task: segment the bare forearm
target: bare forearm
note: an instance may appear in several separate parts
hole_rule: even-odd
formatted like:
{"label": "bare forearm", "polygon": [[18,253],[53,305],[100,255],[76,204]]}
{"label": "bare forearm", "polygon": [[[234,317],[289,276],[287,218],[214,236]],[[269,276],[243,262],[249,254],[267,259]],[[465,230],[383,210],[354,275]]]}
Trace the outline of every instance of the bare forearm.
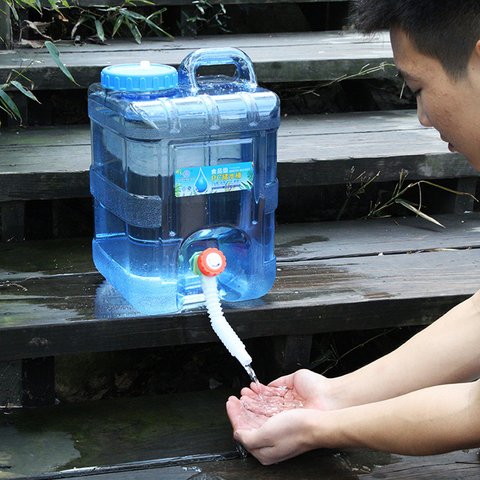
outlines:
{"label": "bare forearm", "polygon": [[[476,382],[466,384],[446,385],[424,389],[396,398],[380,402],[328,412],[319,412],[319,423],[324,427],[317,430],[319,435],[318,445],[337,448],[352,447],[366,447],[405,455],[423,455],[436,454],[459,449],[476,447],[480,446],[480,385]],[[323,444],[326,438],[331,442],[328,446]]]}
{"label": "bare forearm", "polygon": [[351,374],[332,380],[333,395],[338,398],[339,406],[345,407],[374,402],[398,396],[413,391],[435,385],[470,381],[480,376],[480,312],[478,307],[480,300],[480,293],[459,305],[390,354]]}

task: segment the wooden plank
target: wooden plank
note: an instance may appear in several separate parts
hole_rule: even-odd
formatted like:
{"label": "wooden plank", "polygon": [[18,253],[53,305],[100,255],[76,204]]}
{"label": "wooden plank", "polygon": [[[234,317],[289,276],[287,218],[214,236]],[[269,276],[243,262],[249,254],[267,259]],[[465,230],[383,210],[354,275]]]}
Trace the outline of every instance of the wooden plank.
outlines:
{"label": "wooden plank", "polygon": [[417,457],[391,456],[392,461],[386,464],[381,464],[360,478],[367,480],[379,479],[379,477],[391,479],[414,480],[429,480],[434,478],[436,480],[465,480],[478,478],[480,471],[479,452],[474,449],[470,451],[459,451],[441,455],[421,457]]}
{"label": "wooden plank", "polygon": [[[71,475],[85,473],[79,469],[93,469],[105,466],[123,464],[138,462],[185,457],[184,463],[201,454],[205,460],[215,458],[215,454],[224,454],[228,457],[237,456],[230,423],[226,415],[225,403],[232,390],[220,390],[109,400],[24,409],[11,411],[7,421],[0,423],[0,443],[2,447],[2,464],[10,468],[6,469],[6,478],[30,477],[51,473],[54,479],[58,470],[70,470]],[[63,473],[56,478],[70,475]]]}
{"label": "wooden plank", "polygon": [[43,359],[39,358],[33,359],[18,360],[7,362],[0,362],[0,408],[9,409],[24,406],[32,407],[34,406],[55,404],[54,358],[50,358]]}
{"label": "wooden plank", "polygon": [[379,174],[377,181],[398,180],[401,170],[412,180],[421,179],[472,177],[480,175],[465,160],[463,156],[447,152],[445,144],[434,129],[422,127],[419,123],[414,110],[405,111],[302,116],[283,119],[280,129],[278,145],[279,172],[282,176],[281,185],[286,186],[311,184],[316,185],[341,184],[353,180],[363,173],[363,181]]}
{"label": "wooden plank", "polygon": [[[480,472],[480,464],[477,451],[465,452],[454,452],[435,456],[417,457],[409,457],[376,452],[361,451],[357,452],[343,452],[318,450],[275,465],[263,466],[251,456],[244,459],[193,463],[178,466],[135,471],[100,474],[97,480],[156,480],[160,478],[167,480],[214,479],[242,480],[246,478],[270,480],[281,480],[295,478],[306,480],[351,480],[360,479],[371,480],[381,478],[387,478],[391,480],[477,480]],[[68,480],[76,477],[62,477]]]}
{"label": "wooden plank", "polygon": [[[474,293],[480,282],[476,250],[467,251],[424,253],[420,262],[416,255],[392,255],[362,259],[310,262],[306,264],[280,266],[277,281],[270,293],[258,300],[239,304],[225,305],[226,316],[242,338],[297,334],[311,334],[325,332],[424,324],[431,322],[455,304]],[[134,311],[114,291],[110,292],[99,276],[77,276],[30,279],[19,284],[28,291],[15,291],[16,285],[9,285],[8,293],[2,293],[1,305],[3,312],[0,345],[0,360],[63,354],[209,342],[218,340],[211,330],[207,316],[201,307],[170,315],[146,317]],[[448,278],[445,286],[442,281]]]}
{"label": "wooden plank", "polygon": [[[412,217],[389,219],[379,219],[280,225],[276,227],[275,241],[276,245],[275,251],[278,263],[341,258],[356,256],[376,256],[380,254],[415,252],[438,249],[463,249],[476,247],[478,243],[478,233],[480,226],[480,212],[461,215],[440,215],[436,217],[446,228],[442,228],[418,218]],[[47,276],[96,273],[91,256],[91,238],[75,238],[19,243],[0,243],[0,281],[5,288],[8,283]]]}
{"label": "wooden plank", "polygon": [[14,241],[23,241],[25,238],[25,227],[24,223],[25,215],[25,201],[8,201],[0,204],[1,220],[1,236],[3,242]]}
{"label": "wooden plank", "polygon": [[[424,324],[433,321],[451,307],[475,292],[480,284],[480,259],[477,242],[460,242],[468,249],[460,248],[458,242],[448,243],[438,240],[443,236],[434,234],[431,228],[421,223],[419,235],[411,242],[418,247],[421,236],[425,236],[423,253],[368,254],[363,256],[340,255],[324,259],[306,258],[305,249],[300,245],[283,245],[285,261],[279,260],[277,281],[271,291],[260,300],[224,305],[227,319],[242,338],[282,335],[307,335],[323,332]],[[52,275],[47,272],[27,272],[11,271],[8,267],[2,272],[0,342],[0,360],[74,353],[218,341],[210,327],[208,318],[202,306],[194,306],[172,315],[146,317],[136,312],[97,273]],[[29,244],[14,246],[21,251],[28,257]],[[478,223],[467,223],[472,234],[479,228]],[[385,238],[385,245],[396,233],[393,229]],[[369,244],[369,238],[358,237],[360,243]],[[309,233],[305,238],[307,245],[312,239]],[[294,257],[304,255],[303,259],[288,261]]]}
{"label": "wooden plank", "polygon": [[[93,45],[75,46],[70,42],[58,45],[62,61],[68,68],[81,88],[86,88],[91,84],[99,81],[101,69],[108,65],[138,62],[141,59],[176,66],[192,51],[199,48],[228,47],[237,47],[245,51],[252,59],[257,77],[260,82],[285,82],[328,81],[334,80],[344,75],[353,75],[359,73],[366,65],[375,66],[385,63],[391,64],[393,57],[387,33],[382,33],[376,36],[366,37],[357,33],[349,32],[313,32],[235,35],[200,36],[195,38],[179,37],[172,41],[159,38],[144,38],[139,46],[133,39],[125,40],[109,40],[107,45]],[[0,75],[6,78],[9,72],[30,63],[35,55],[35,61],[28,67],[28,77],[35,83],[35,90],[52,89],[75,88],[75,85],[62,74],[48,53],[20,49],[12,52],[0,52]],[[370,77],[384,78],[396,74],[393,66],[370,73]]]}
{"label": "wooden plank", "polygon": [[[316,185],[345,184],[364,172],[364,178],[372,178],[380,171],[377,181],[397,181],[402,170],[407,174],[409,180],[473,177],[478,177],[480,173],[473,169],[460,154],[448,152],[445,143],[441,141],[437,131],[419,126],[415,110],[398,112],[384,112],[315,116],[283,117],[279,132],[278,147],[278,176],[281,187]],[[5,129],[0,132],[0,144],[2,151],[0,162],[0,201],[15,200],[85,197],[89,195],[89,184],[88,171],[91,160],[90,133],[88,125],[72,127],[50,127],[19,129]]]}
{"label": "wooden plank", "polygon": [[480,214],[473,213],[462,215],[439,215],[435,217],[445,228],[440,227],[416,217],[388,219],[378,219],[282,225],[276,226],[275,243],[275,252],[279,263],[352,257],[424,252],[430,250],[476,248],[479,242],[478,238]]}
{"label": "wooden plank", "polygon": [[[286,3],[295,3],[298,1],[302,3],[317,2],[329,2],[332,0],[209,0],[209,4],[216,5],[220,4],[227,5],[252,4],[266,4],[273,3],[277,4]],[[71,4],[83,7],[104,6],[123,6],[122,2],[118,0],[74,0]],[[153,4],[162,6],[191,5],[191,0],[152,0]],[[334,0],[337,2],[350,1],[348,0]],[[41,2],[44,4],[48,6],[48,2]],[[141,6],[141,2],[137,4]]]}
{"label": "wooden plank", "polygon": [[[477,248],[479,244],[480,213],[476,212],[460,215],[447,214],[435,216],[445,227],[445,229],[417,217],[375,219],[332,222],[278,225],[275,234],[275,253],[279,264],[303,261],[336,259],[352,257],[424,252],[429,250]],[[79,274],[97,274],[92,261],[90,238],[74,238],[16,243],[0,243],[0,281],[4,288],[10,283],[32,278]]]}
{"label": "wooden plank", "polygon": [[316,450],[279,464],[266,467],[250,456],[243,458],[236,450],[232,437],[232,430],[225,411],[225,403],[229,395],[240,392],[218,389],[207,391],[99,401],[11,411],[7,421],[0,424],[0,443],[2,447],[2,462],[7,478],[52,479],[71,479],[93,475],[100,480],[155,480],[159,479],[226,478],[232,480],[250,478],[278,479],[295,478],[325,480],[330,479],[343,480],[361,477],[366,479],[381,478],[403,479],[450,478],[469,479],[478,478],[480,467],[477,451],[451,453],[437,456],[409,457],[373,451]]}
{"label": "wooden plank", "polygon": [[17,406],[21,406],[22,400],[22,360],[16,360],[14,361],[0,362],[0,408],[12,408]]}
{"label": "wooden plank", "polygon": [[18,243],[0,243],[0,286],[7,288],[10,283],[33,277],[38,278],[43,276],[97,273],[92,261],[91,248],[91,238],[69,238],[71,239],[52,240]]}
{"label": "wooden plank", "polygon": [[473,211],[476,202],[475,198],[476,190],[478,182],[478,178],[459,178],[456,186],[456,190],[460,192],[466,192],[471,193],[472,196],[458,196],[455,200],[453,213],[462,213],[466,211]]}

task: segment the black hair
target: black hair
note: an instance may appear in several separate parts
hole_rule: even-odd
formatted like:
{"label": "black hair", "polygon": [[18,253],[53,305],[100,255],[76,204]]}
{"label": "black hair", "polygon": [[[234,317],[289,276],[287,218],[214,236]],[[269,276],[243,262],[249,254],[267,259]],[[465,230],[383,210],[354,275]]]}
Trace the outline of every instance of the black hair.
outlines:
{"label": "black hair", "polygon": [[354,7],[353,21],[355,28],[361,32],[369,34],[385,29],[398,28],[404,32],[418,51],[427,56],[437,59],[452,78],[457,79],[464,77],[467,72],[467,66],[477,42],[480,38],[480,0],[355,0]]}

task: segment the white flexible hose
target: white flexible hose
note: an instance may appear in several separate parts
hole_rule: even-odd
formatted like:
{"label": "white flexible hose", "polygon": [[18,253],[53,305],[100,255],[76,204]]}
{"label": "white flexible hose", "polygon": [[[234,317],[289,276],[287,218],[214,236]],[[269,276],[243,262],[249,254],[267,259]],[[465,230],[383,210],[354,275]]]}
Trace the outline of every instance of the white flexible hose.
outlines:
{"label": "white flexible hose", "polygon": [[200,275],[203,291],[204,291],[206,307],[210,318],[212,327],[215,332],[232,356],[234,356],[244,367],[248,367],[252,363],[252,359],[246,350],[245,346],[236,333],[224,317],[218,295],[217,282],[216,277],[209,277],[204,275]]}

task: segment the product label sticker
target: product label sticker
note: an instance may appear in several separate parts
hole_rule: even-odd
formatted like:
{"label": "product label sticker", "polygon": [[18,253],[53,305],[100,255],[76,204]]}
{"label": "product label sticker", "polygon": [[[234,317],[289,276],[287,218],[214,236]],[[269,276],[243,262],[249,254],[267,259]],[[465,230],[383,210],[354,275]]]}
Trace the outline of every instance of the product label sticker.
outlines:
{"label": "product label sticker", "polygon": [[241,190],[250,190],[253,186],[253,167],[252,163],[242,162],[215,166],[208,166],[180,169],[176,170],[174,175],[175,189],[175,196],[179,197],[201,195],[229,192]]}

